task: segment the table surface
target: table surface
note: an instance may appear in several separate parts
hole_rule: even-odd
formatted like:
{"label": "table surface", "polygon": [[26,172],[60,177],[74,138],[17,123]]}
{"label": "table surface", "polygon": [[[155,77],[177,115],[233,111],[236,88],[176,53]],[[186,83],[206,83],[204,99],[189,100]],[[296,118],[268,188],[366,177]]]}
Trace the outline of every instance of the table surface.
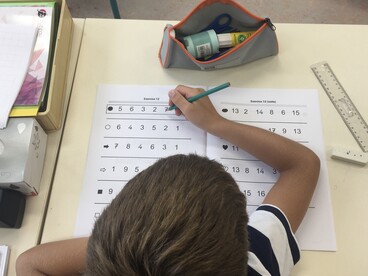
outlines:
{"label": "table surface", "polygon": [[[43,227],[45,212],[47,209],[47,204],[52,185],[52,182],[56,165],[62,134],[62,126],[59,130],[48,133],[47,145],[43,171],[40,186],[40,191],[38,195],[33,197],[27,197],[26,203],[26,207],[22,224],[21,229],[10,229],[0,228],[0,244],[4,244],[9,246],[11,251],[8,267],[8,275],[15,275],[15,262],[17,257],[26,250],[38,244],[40,240]],[[74,26],[71,53],[66,91],[64,115],[65,115],[68,101],[70,97],[79,51],[84,25],[84,19],[74,20]]]}
{"label": "table surface", "polygon": [[303,251],[301,260],[293,271],[293,275],[362,275],[362,271],[368,271],[368,263],[365,259],[365,246],[368,242],[368,235],[361,235],[368,232],[368,220],[361,216],[359,210],[368,210],[368,166],[363,167],[331,159],[328,152],[334,145],[356,150],[361,150],[341,119],[311,70],[310,65],[322,61],[328,62],[364,118],[368,121],[368,101],[364,99],[365,88],[368,84],[368,26],[350,25],[276,24],[280,51],[278,55],[260,60],[238,67],[208,72],[161,68],[158,57],[164,26],[168,23],[177,23],[164,21],[86,19],[76,74],[51,195],[41,242],[45,242],[73,237],[80,194],[82,187],[97,86],[100,83],[151,85],[174,85],[178,84],[197,85],[214,85],[230,81],[234,87],[279,88],[295,88],[318,89],[319,93],[324,138],[338,248],[337,252]]}

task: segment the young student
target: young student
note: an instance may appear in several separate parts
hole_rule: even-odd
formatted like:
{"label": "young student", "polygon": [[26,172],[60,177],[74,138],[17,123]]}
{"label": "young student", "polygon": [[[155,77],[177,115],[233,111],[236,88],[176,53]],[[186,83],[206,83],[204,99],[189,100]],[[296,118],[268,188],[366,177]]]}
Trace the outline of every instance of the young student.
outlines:
{"label": "young student", "polygon": [[178,106],[175,114],[184,116],[196,126],[236,145],[278,170],[280,174],[279,178],[265,198],[262,205],[248,218],[246,211],[246,199],[231,176],[223,168],[219,163],[197,155],[177,155],[161,159],[129,181],[96,222],[92,234],[89,238],[80,238],[43,244],[29,250],[20,255],[17,261],[17,275],[24,275],[143,275],[288,275],[300,257],[299,249],[293,233],[297,230],[307,210],[319,176],[320,163],[318,157],[309,149],[293,141],[262,129],[230,121],[220,116],[216,111],[208,96],[190,104],[186,99],[203,91],[202,90],[178,85],[175,90],[169,92],[169,104]]}

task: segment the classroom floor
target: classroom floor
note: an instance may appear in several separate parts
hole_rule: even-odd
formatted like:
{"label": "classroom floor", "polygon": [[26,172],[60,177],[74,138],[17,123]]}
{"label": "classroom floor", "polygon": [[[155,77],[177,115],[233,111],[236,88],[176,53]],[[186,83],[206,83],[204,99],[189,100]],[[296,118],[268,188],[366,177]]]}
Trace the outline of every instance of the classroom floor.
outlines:
{"label": "classroom floor", "polygon": [[[237,2],[244,6],[251,12],[262,17],[269,17],[274,23],[316,23],[339,24],[368,24],[368,0],[295,0],[291,1],[287,0],[282,1],[270,0],[261,0],[255,1],[237,0]],[[201,0],[174,0],[170,1],[154,0],[118,0],[119,9],[122,18],[127,19],[174,20],[180,20],[198,4]],[[67,0],[72,16],[76,18],[114,18],[110,6],[110,1],[106,0]]]}

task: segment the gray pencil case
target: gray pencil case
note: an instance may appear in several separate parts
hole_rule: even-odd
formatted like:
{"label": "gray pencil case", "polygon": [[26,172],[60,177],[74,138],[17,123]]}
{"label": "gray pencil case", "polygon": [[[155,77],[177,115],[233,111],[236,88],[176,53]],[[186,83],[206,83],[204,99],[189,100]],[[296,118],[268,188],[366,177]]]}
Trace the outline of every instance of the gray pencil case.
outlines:
{"label": "gray pencil case", "polygon": [[[180,68],[202,70],[212,70],[226,68],[245,64],[258,59],[278,54],[278,44],[274,26],[271,22],[269,18],[262,18],[252,14],[239,4],[232,0],[204,0],[191,11],[185,18],[175,25],[168,24],[164,29],[163,37],[159,53],[159,57],[161,64],[164,68]],[[189,52],[186,38],[195,34],[205,32],[213,29],[217,34],[239,32],[252,32],[252,35],[240,43],[233,47],[223,49],[219,52],[204,58],[196,58],[193,53]]]}

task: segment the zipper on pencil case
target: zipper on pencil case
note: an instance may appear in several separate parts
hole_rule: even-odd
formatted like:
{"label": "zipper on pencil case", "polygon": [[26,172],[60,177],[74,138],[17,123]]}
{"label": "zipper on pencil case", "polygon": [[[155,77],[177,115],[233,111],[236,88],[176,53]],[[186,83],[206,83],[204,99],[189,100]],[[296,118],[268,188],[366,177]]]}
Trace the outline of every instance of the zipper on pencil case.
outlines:
{"label": "zipper on pencil case", "polygon": [[265,18],[264,21],[271,29],[273,31],[277,30],[276,29],[275,25],[271,22],[270,18]]}

